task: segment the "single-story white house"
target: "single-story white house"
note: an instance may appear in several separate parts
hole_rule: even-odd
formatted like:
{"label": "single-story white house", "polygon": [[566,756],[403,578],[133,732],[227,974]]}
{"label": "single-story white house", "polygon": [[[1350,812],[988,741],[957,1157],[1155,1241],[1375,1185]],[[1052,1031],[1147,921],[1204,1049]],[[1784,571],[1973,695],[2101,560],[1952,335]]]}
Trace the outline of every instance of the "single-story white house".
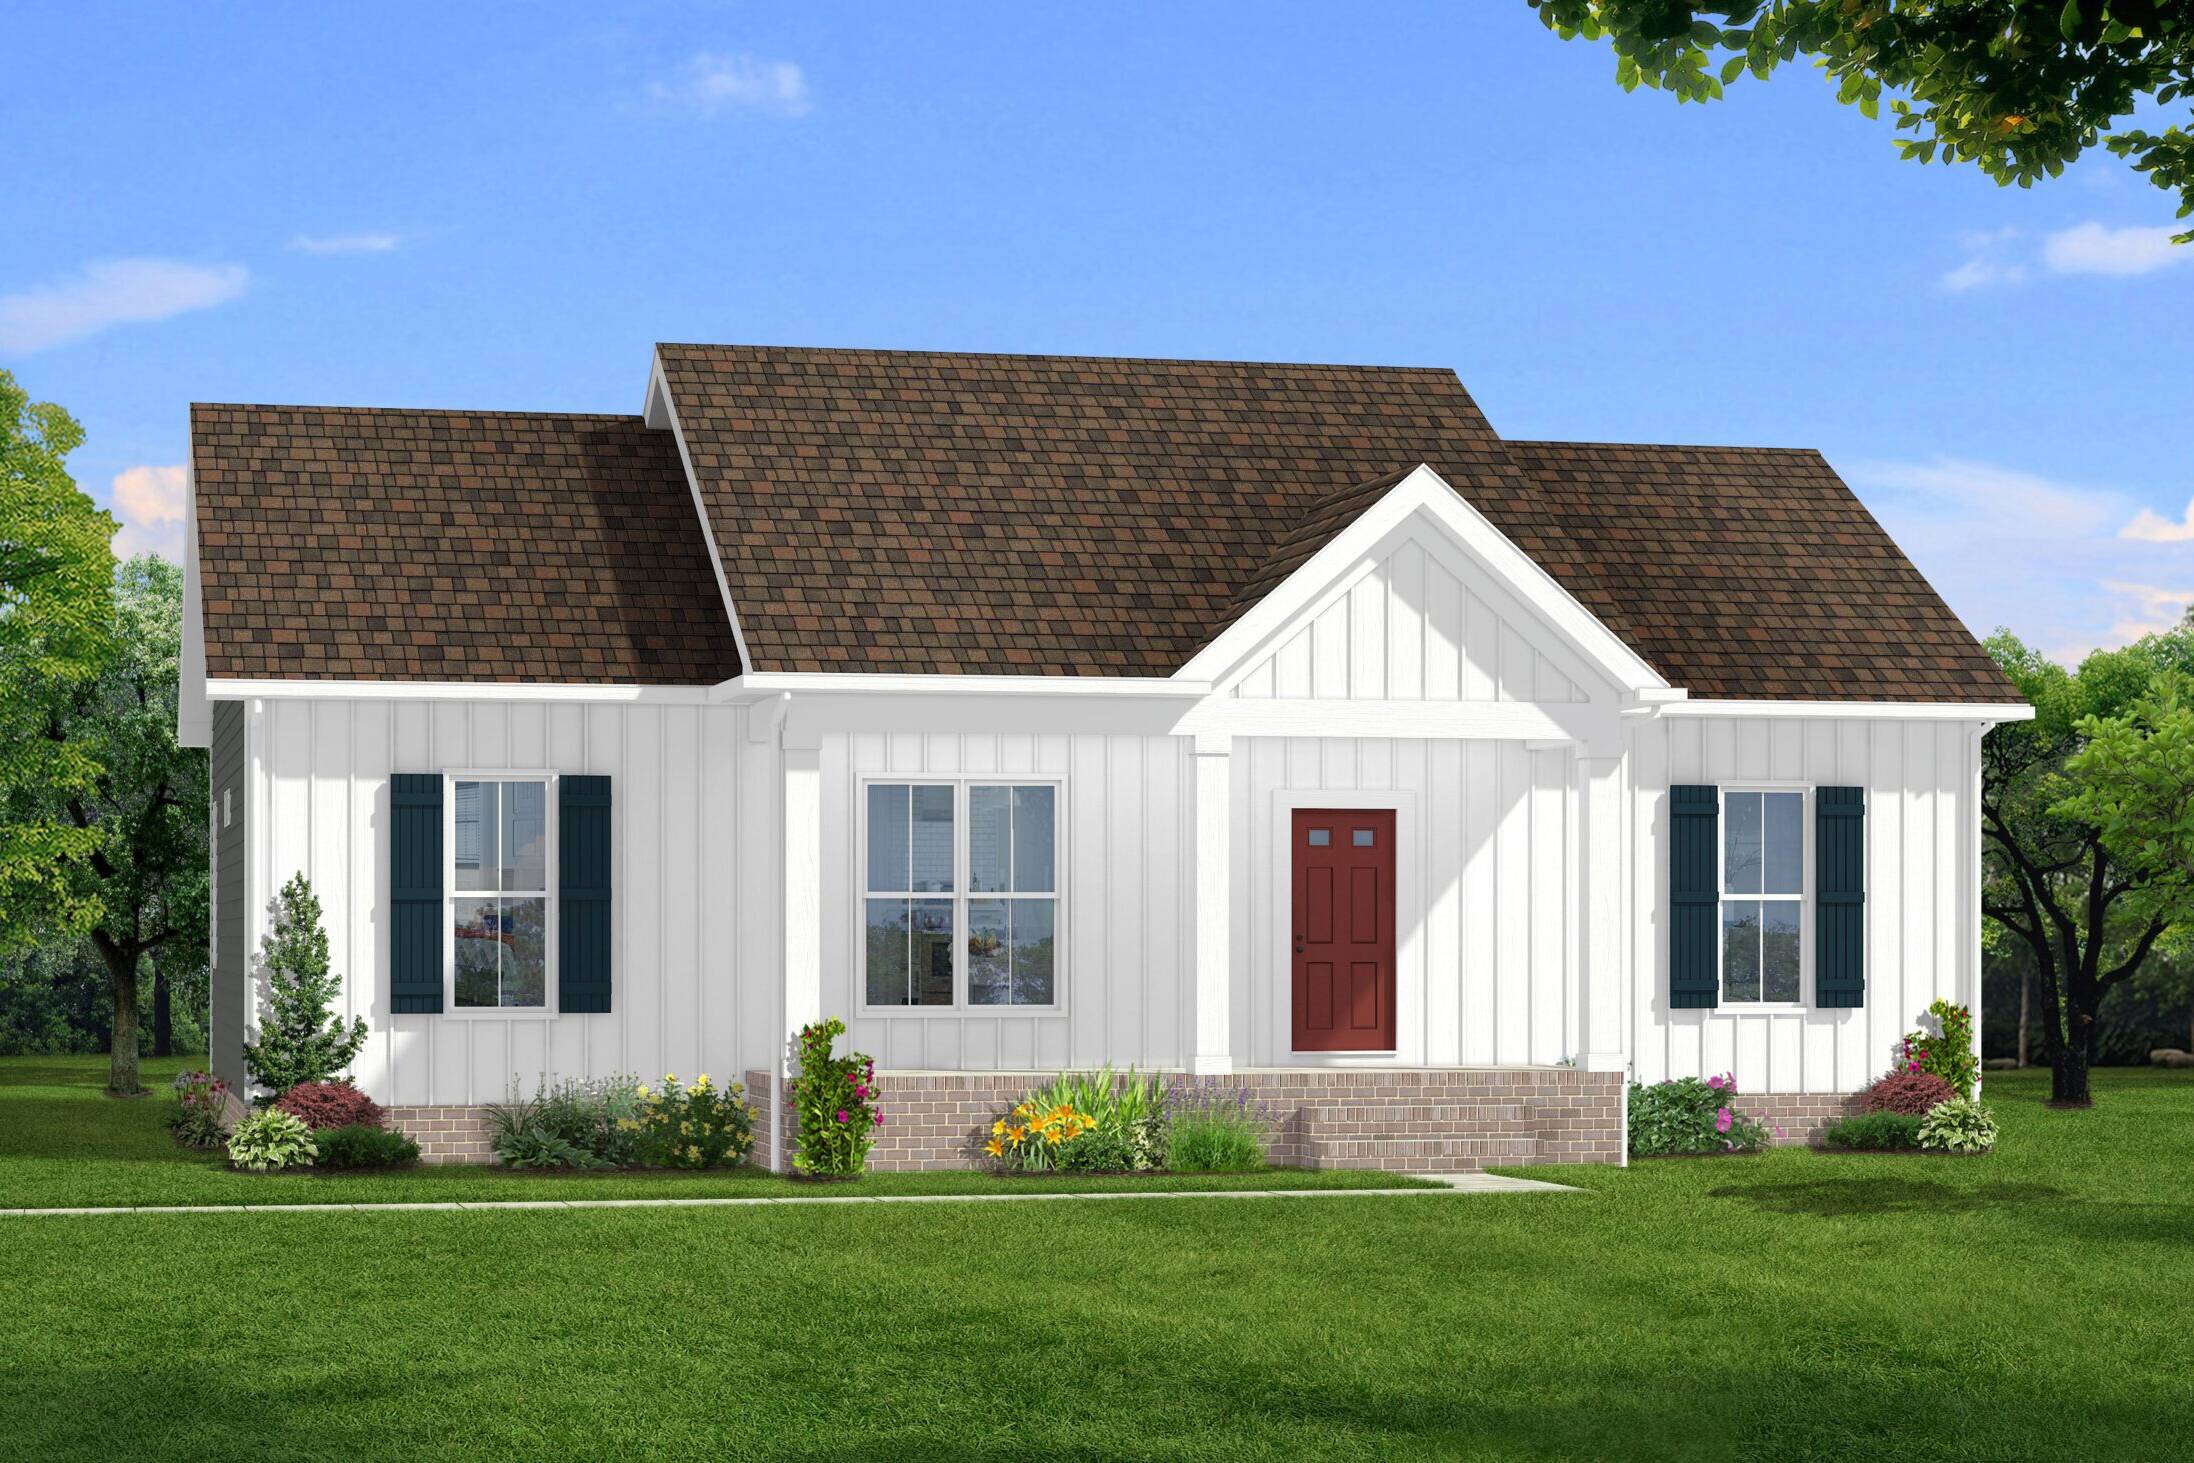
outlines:
{"label": "single-story white house", "polygon": [[883,1167],[961,1164],[976,1126],[1042,1076],[1101,1065],[1228,1075],[1277,1109],[1283,1161],[1440,1169],[1545,1159],[1621,1160],[1623,1082],[1733,1071],[1745,1100],[1802,1135],[1880,1073],[1933,998],[1979,1006],[1980,738],[1991,724],[2031,714],[1988,656],[1816,452],[1505,441],[1448,370],[659,345],[638,416],[196,405],[181,730],[212,753],[215,835],[213,1066],[234,1084],[259,994],[252,965],[275,889],[302,870],[321,897],[346,1009],[371,1023],[356,1078],[440,1158],[482,1153],[478,1107],[546,1077],[748,1074],[773,1164],[789,1159],[777,1113],[793,1030],[836,1014],[884,1076]]}

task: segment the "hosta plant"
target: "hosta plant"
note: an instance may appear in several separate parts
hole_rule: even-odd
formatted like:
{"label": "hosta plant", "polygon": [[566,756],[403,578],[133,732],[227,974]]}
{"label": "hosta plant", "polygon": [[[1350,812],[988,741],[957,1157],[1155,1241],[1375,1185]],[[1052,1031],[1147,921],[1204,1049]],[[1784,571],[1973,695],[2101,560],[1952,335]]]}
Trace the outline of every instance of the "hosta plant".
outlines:
{"label": "hosta plant", "polygon": [[311,1129],[302,1118],[278,1109],[268,1108],[254,1113],[239,1122],[228,1143],[227,1154],[234,1167],[256,1173],[313,1165],[318,1151]]}
{"label": "hosta plant", "polygon": [[223,1079],[203,1071],[191,1070],[179,1074],[172,1084],[180,1106],[169,1122],[176,1140],[188,1147],[207,1149],[220,1147],[229,1136],[226,1119],[228,1086]]}
{"label": "hosta plant", "polygon": [[736,1082],[719,1089],[705,1072],[685,1087],[674,1074],[666,1074],[659,1088],[639,1087],[639,1116],[624,1120],[635,1137],[638,1159],[647,1165],[680,1168],[702,1168],[743,1162],[751,1151],[753,1109],[744,1099],[744,1085]]}
{"label": "hosta plant", "polygon": [[1967,1154],[1987,1152],[1994,1147],[1998,1134],[1997,1123],[1988,1107],[1970,1098],[1958,1097],[1937,1105],[1920,1120],[1919,1145],[1930,1150]]}

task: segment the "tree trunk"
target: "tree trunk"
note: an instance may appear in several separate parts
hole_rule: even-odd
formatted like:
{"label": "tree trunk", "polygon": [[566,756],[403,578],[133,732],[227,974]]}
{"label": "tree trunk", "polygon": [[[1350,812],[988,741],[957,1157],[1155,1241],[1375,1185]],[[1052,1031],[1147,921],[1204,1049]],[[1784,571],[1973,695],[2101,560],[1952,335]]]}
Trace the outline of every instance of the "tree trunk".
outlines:
{"label": "tree trunk", "polygon": [[2093,1017],[2075,1004],[2072,1019],[2073,1028],[2066,1040],[2058,1042],[2053,1061],[2051,1105],[2059,1107],[2091,1107],[2093,1103],[2089,1080],[2093,1041]]}
{"label": "tree trunk", "polygon": [[2034,973],[2030,964],[2022,960],[2021,966],[2019,1011],[2016,1050],[2016,1062],[2019,1069],[2026,1069],[2030,1064],[2031,1002]]}
{"label": "tree trunk", "polygon": [[108,1091],[116,1096],[136,1096],[145,1093],[139,1078],[138,954],[125,952],[104,940],[97,940],[97,945],[109,972],[113,1014]]}
{"label": "tree trunk", "polygon": [[153,972],[153,1056],[164,1058],[173,1055],[172,996],[164,962],[155,957]]}
{"label": "tree trunk", "polygon": [[2190,999],[2188,1015],[2189,1027],[2189,1050],[2194,1052],[2194,999]]}

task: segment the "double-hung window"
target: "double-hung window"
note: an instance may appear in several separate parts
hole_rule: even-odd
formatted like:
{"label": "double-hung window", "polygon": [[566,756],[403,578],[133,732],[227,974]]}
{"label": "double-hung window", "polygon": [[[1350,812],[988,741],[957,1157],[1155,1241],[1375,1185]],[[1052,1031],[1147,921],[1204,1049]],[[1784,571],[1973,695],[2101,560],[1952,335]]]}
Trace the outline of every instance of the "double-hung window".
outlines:
{"label": "double-hung window", "polygon": [[1798,1003],[1802,998],[1803,926],[1806,848],[1805,794],[1800,791],[1751,791],[1729,788],[1722,793],[1721,928],[1721,1000],[1726,1003]]}
{"label": "double-hung window", "polygon": [[970,780],[949,782],[873,781],[864,786],[864,1001],[869,1007],[1049,1007],[1058,1005],[1056,943],[1059,926],[1059,785],[1040,781]]}
{"label": "double-hung window", "polygon": [[548,1010],[551,1005],[551,790],[547,777],[456,777],[449,779],[449,876],[445,882],[452,955],[451,1009]]}

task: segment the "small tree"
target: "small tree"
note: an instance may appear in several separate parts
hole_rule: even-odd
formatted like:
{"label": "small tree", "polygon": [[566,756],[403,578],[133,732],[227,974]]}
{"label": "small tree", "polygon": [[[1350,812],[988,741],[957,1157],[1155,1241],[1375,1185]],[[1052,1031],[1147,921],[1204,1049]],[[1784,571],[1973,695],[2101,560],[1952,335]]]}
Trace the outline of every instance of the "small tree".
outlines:
{"label": "small tree", "polygon": [[278,1096],[302,1081],[335,1081],[344,1075],[366,1039],[367,1025],[361,1016],[347,1025],[329,1009],[341,986],[340,978],[330,973],[327,935],[321,925],[321,907],[307,879],[300,873],[288,879],[272,907],[274,923],[262,946],[260,961],[266,972],[265,1017],[258,1031],[258,1040],[244,1044],[243,1057],[254,1082]]}

